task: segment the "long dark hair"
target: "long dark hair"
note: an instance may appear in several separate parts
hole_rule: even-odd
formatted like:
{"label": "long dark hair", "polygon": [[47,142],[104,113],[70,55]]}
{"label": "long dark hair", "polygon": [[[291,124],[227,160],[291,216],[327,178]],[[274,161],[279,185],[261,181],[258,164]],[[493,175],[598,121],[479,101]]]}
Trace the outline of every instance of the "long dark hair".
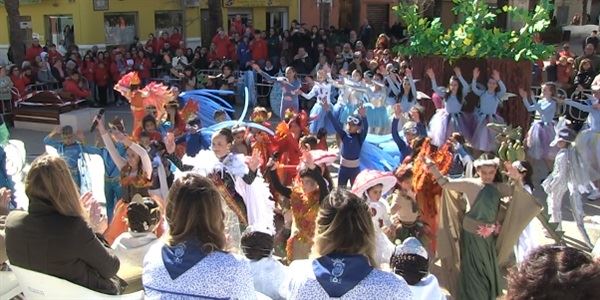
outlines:
{"label": "long dark hair", "polygon": [[521,172],[524,176],[523,180],[523,184],[529,186],[532,190],[533,192],[534,187],[532,177],[533,179],[533,168],[531,164],[527,161],[519,161],[520,163],[526,170],[525,172]]}
{"label": "long dark hair", "polygon": [[463,87],[461,82],[458,77],[453,75],[450,78],[445,99],[447,101],[448,98],[451,93],[450,84],[450,83],[454,81],[458,82],[458,88],[456,96],[461,103],[464,102]]}

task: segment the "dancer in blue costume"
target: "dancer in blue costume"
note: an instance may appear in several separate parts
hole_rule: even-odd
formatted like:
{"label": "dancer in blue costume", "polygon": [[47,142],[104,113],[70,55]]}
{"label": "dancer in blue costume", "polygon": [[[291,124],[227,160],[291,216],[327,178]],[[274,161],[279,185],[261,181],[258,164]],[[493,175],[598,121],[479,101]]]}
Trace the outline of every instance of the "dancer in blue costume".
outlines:
{"label": "dancer in blue costume", "polygon": [[[568,100],[564,102],[567,105],[577,108],[582,111],[589,113],[588,120],[589,128],[585,129],[579,133],[575,142],[576,147],[582,158],[588,171],[590,181],[594,182],[596,188],[600,187],[600,102],[600,85],[593,85],[592,87],[593,96],[588,98],[584,103]],[[600,199],[600,193],[597,188],[587,197],[591,200],[595,200]]]}
{"label": "dancer in blue costume", "polygon": [[530,103],[530,97],[526,91],[522,89],[518,90],[521,96],[525,107],[529,112],[536,112],[535,118],[531,125],[526,137],[526,144],[528,148],[528,154],[532,159],[545,161],[548,168],[550,169],[558,152],[558,148],[549,146],[555,135],[555,128],[556,124],[554,120],[557,111],[556,94],[556,86],[552,83],[547,83],[543,85],[541,99],[538,100],[532,99]]}
{"label": "dancer in blue costume", "polygon": [[476,67],[473,71],[473,77],[471,87],[474,93],[481,98],[475,112],[477,123],[471,142],[472,147],[482,152],[488,152],[496,150],[496,134],[487,127],[488,123],[504,124],[504,120],[497,112],[498,107],[506,93],[506,87],[500,78],[500,74],[497,70],[493,70],[492,74],[487,83],[487,90],[480,89],[477,85],[477,80],[480,74],[480,70]]}
{"label": "dancer in blue costume", "polygon": [[[85,147],[78,141],[77,141],[71,126],[65,126],[63,127],[57,126],[50,134],[45,137],[43,141],[45,145],[55,148],[60,156],[64,159],[69,167],[71,175],[77,186],[82,194],[91,191],[91,184],[88,171],[85,165],[85,161],[83,158],[83,153],[90,153],[89,149]],[[59,141],[51,139],[60,131],[62,135],[62,141]]]}
{"label": "dancer in blue costume", "polygon": [[372,75],[372,79],[370,78],[371,74],[366,74],[365,80],[369,81],[368,86],[369,90],[368,97],[369,102],[366,106],[367,110],[367,117],[369,121],[371,133],[378,134],[384,134],[389,133],[390,128],[389,119],[386,106],[385,107],[386,102],[387,92],[383,80],[383,76],[379,74]]}
{"label": "dancer in blue costume", "polygon": [[327,79],[330,75],[327,69],[322,69],[317,72],[317,81],[315,81],[314,86],[308,94],[300,91],[300,95],[307,99],[310,99],[316,96],[317,97],[316,102],[309,114],[309,132],[314,135],[317,135],[321,129],[325,129],[328,135],[336,132],[330,120],[326,117],[326,113],[321,104],[323,102],[327,102],[331,107],[331,99],[330,99],[332,84],[327,81]]}
{"label": "dancer in blue costume", "polygon": [[409,112],[414,106],[418,104],[417,97],[417,90],[415,85],[415,81],[412,76],[412,70],[407,68],[405,71],[405,76],[402,81],[401,91],[400,96],[400,103],[402,108],[404,112]]}
{"label": "dancer in blue costume", "polygon": [[402,84],[402,79],[398,73],[398,69],[392,64],[390,63],[386,65],[386,71],[389,73],[385,77],[384,81],[388,91],[386,102],[387,106],[391,106],[397,103],[401,94]]}
{"label": "dancer in blue costume", "polygon": [[356,177],[360,171],[360,166],[359,156],[368,131],[368,122],[366,116],[366,111],[364,107],[359,107],[358,111],[358,115],[351,115],[346,121],[348,130],[344,130],[341,125],[334,117],[330,109],[329,103],[326,102],[322,103],[324,109],[327,113],[327,117],[331,120],[337,133],[341,138],[342,143],[340,153],[341,157],[340,168],[338,175],[338,187],[346,187],[349,181],[352,186]]}
{"label": "dancer in blue costume", "polygon": [[340,70],[341,82],[332,82],[333,86],[337,87],[340,91],[340,95],[337,102],[334,106],[334,111],[337,118],[337,122],[342,123],[346,122],[347,118],[355,113],[357,107],[365,101],[368,90],[363,81],[362,75],[359,71],[355,70],[352,73],[352,79],[348,79],[346,76],[346,70]]}
{"label": "dancer in blue costume", "polygon": [[[223,97],[230,95],[233,95],[233,92],[225,90],[213,90],[204,89],[200,90],[196,90],[183,92],[179,95],[180,101],[180,107],[185,107],[188,102],[192,101],[196,102],[198,108],[196,111],[197,117],[203,126],[211,126],[219,122],[215,117],[215,113],[220,111],[227,112],[226,114],[219,114],[224,117],[224,121],[232,120],[229,114],[234,114],[234,109],[232,105],[226,101]],[[252,95],[248,95],[249,98]]]}
{"label": "dancer in blue costume", "polygon": [[291,66],[286,68],[285,73],[285,77],[274,77],[265,72],[257,65],[253,63],[252,67],[255,71],[268,80],[272,81],[276,81],[281,84],[282,92],[281,106],[279,112],[279,116],[283,116],[285,111],[288,109],[292,109],[294,113],[299,113],[298,91],[301,87],[301,83],[297,76],[295,69]]}
{"label": "dancer in blue costume", "polygon": [[469,92],[469,86],[462,76],[460,68],[456,67],[454,69],[455,76],[451,77],[447,88],[439,87],[436,82],[434,71],[431,68],[426,71],[431,80],[433,90],[445,99],[445,107],[438,110],[430,120],[429,135],[432,144],[438,147],[444,144],[453,132],[461,132],[469,141],[472,133],[471,128],[469,128],[465,113],[462,112],[462,107],[465,102],[465,97]]}

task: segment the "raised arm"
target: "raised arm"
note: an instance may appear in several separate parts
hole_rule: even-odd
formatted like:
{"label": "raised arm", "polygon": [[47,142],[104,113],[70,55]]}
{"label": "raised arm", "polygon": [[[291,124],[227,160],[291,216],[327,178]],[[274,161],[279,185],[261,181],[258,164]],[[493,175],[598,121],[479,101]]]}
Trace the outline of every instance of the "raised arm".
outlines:
{"label": "raised arm", "polygon": [[323,108],[326,112],[327,117],[331,122],[338,135],[343,136],[344,136],[345,132],[341,125],[339,121],[334,118],[333,114],[330,109],[329,103],[326,101],[322,101],[321,104]]}
{"label": "raised arm", "polygon": [[[272,185],[273,183],[273,188],[284,197],[288,198],[290,197],[292,193],[291,189],[283,185],[279,179],[276,172],[272,169],[268,169],[268,174],[271,180]],[[274,167],[274,162],[268,162],[270,163],[266,165],[269,167],[269,164],[273,163],[272,167],[273,165]]]}
{"label": "raised arm", "polygon": [[437,83],[433,69],[430,68],[426,70],[426,73],[429,78],[430,78],[433,91],[442,97],[444,97],[446,93],[446,91],[443,87],[439,87],[437,84]]}
{"label": "raised arm", "polygon": [[590,113],[593,111],[593,107],[590,105],[585,104],[575,101],[568,99],[563,101],[564,104],[574,107],[580,110],[585,112]]}
{"label": "raised arm", "polygon": [[529,96],[525,90],[521,89],[519,89],[519,93],[522,98],[523,103],[525,107],[529,112],[532,112],[536,111],[538,107],[534,100],[533,105],[531,102],[530,104]]}
{"label": "raised arm", "polygon": [[394,113],[395,115],[392,121],[392,125],[391,132],[393,139],[402,155],[402,157],[406,157],[409,152],[413,151],[408,146],[405,141],[401,138],[399,132],[398,134],[399,119],[402,112],[401,113],[401,108],[400,104],[395,104],[394,107]]}
{"label": "raised arm", "polygon": [[300,92],[300,95],[306,99],[311,99],[315,96],[318,89],[319,88],[318,83],[315,83],[312,88],[308,94],[303,92]]}
{"label": "raised arm", "polygon": [[61,143],[53,138],[60,130],[60,126],[56,126],[46,137],[44,137],[43,141],[45,145],[51,146],[57,149],[61,146]]}
{"label": "raised arm", "polygon": [[479,68],[474,68],[473,71],[473,77],[472,81],[471,86],[472,91],[478,96],[480,96],[484,94],[485,92],[485,90],[479,89],[477,86],[477,79],[479,78],[480,72]]}

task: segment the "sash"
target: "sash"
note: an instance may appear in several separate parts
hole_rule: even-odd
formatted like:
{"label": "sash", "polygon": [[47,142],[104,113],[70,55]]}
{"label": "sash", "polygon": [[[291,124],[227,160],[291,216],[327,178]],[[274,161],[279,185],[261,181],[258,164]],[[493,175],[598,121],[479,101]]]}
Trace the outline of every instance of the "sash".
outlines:
{"label": "sash", "polygon": [[199,262],[208,255],[201,250],[199,240],[191,239],[171,247],[165,244],[161,249],[161,253],[164,265],[172,280],[176,279]]}
{"label": "sash", "polygon": [[327,293],[331,297],[338,298],[344,295],[351,290],[370,274],[373,269],[366,256],[360,255],[350,255],[333,253],[317,259],[313,261],[312,265],[315,276],[320,285]]}

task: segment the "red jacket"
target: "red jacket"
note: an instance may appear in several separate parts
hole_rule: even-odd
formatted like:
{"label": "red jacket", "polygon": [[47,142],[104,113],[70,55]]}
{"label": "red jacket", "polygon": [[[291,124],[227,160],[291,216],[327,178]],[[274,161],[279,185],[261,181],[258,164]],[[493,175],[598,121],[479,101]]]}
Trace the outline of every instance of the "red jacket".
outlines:
{"label": "red jacket", "polygon": [[160,51],[160,47],[158,39],[156,37],[152,39],[147,41],[146,43],[146,47],[148,47],[152,49],[153,54],[158,54]]}
{"label": "red jacket", "polygon": [[17,76],[11,75],[10,78],[13,83],[13,85],[18,91],[21,97],[24,97],[25,95],[27,85],[31,84],[30,83],[30,79],[25,76]]}
{"label": "red jacket", "polygon": [[88,98],[91,95],[89,90],[81,88],[78,83],[69,78],[69,79],[65,80],[63,84],[63,90],[64,92],[68,92],[74,95],[76,99]]}
{"label": "red jacket", "polygon": [[49,51],[48,54],[48,59],[50,64],[53,65],[56,61],[58,58],[62,59],[62,55],[56,50],[52,51]]}
{"label": "red jacket", "polygon": [[36,47],[32,45],[32,47],[31,47],[26,50],[26,57],[25,55],[26,60],[27,60],[33,63],[34,62],[36,57],[40,55],[43,51],[43,48],[40,46],[39,45]]}
{"label": "red jacket", "polygon": [[264,39],[260,38],[262,39],[256,39],[252,42],[250,44],[250,48],[252,56],[252,59],[256,61],[269,59],[268,58],[268,48],[267,43]]}
{"label": "red jacket", "polygon": [[215,51],[219,59],[222,59],[223,57],[227,58],[231,58],[231,54],[233,46],[228,36],[226,34],[223,38],[218,34],[213,37],[212,42],[216,45],[216,49]]}
{"label": "red jacket", "polygon": [[138,58],[135,59],[135,67],[138,71],[139,75],[141,79],[149,79],[151,76],[151,72],[152,64],[149,58],[145,57],[142,59],[138,57]]}
{"label": "red jacket", "polygon": [[109,71],[105,64],[103,67],[96,67],[94,71],[94,80],[97,85],[101,87],[104,87],[108,85],[108,82],[110,78]]}
{"label": "red jacket", "polygon": [[95,82],[95,77],[94,75],[96,67],[96,63],[92,61],[89,62],[85,61],[84,61],[82,66],[81,67],[82,74],[88,81],[89,82]]}
{"label": "red jacket", "polygon": [[173,33],[170,37],[169,42],[171,46],[172,49],[178,49],[182,40],[182,35],[179,33]]}

